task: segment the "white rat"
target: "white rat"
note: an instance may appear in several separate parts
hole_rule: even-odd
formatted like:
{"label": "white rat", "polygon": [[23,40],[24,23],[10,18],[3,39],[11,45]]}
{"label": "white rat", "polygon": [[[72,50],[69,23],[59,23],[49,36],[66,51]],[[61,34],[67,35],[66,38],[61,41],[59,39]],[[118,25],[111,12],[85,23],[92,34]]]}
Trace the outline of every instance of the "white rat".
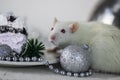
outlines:
{"label": "white rat", "polygon": [[50,42],[51,42],[56,46],[62,48],[68,46],[66,45],[75,44],[79,44],[79,45],[83,44],[87,44],[91,49],[92,53],[91,52],[92,62],[92,67],[94,70],[106,72],[115,73],[120,73],[120,30],[114,26],[96,22],[88,22],[84,23],[74,22],[63,22],[56,20],[55,18],[54,23],[51,29],[51,34],[50,32],[49,38]]}

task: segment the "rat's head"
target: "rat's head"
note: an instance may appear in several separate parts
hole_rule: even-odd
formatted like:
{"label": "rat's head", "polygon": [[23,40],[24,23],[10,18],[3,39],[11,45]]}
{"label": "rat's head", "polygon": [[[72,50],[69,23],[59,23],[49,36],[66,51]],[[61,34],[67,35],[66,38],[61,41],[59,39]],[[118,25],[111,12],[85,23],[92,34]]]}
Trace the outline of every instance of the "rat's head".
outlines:
{"label": "rat's head", "polygon": [[70,43],[73,38],[74,33],[78,30],[79,26],[77,22],[64,22],[58,21],[55,17],[53,24],[51,28],[51,32],[49,36],[49,41],[53,43],[54,45],[58,46],[63,47],[69,44],[70,44]]}

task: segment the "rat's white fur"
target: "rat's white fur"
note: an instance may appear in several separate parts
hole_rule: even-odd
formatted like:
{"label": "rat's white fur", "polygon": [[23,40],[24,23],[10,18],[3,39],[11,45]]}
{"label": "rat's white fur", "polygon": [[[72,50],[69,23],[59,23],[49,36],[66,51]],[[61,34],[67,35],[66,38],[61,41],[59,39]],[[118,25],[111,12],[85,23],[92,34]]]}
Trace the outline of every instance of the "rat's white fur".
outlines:
{"label": "rat's white fur", "polygon": [[[70,29],[69,25],[73,24],[75,22],[60,22],[58,21],[54,26],[54,28],[52,32],[51,30],[50,36],[55,34],[56,38],[53,43],[57,46],[62,47],[64,47],[70,44],[88,44],[90,47],[92,51],[92,55],[91,53],[92,59],[92,68],[96,70],[105,72],[120,73],[120,30],[118,29],[114,26],[104,24],[96,22],[79,23],[79,27],[77,31],[73,33],[71,33],[71,29]],[[60,32],[61,29],[65,29],[66,31],[66,33],[64,34]],[[49,40],[51,40],[50,38]]]}

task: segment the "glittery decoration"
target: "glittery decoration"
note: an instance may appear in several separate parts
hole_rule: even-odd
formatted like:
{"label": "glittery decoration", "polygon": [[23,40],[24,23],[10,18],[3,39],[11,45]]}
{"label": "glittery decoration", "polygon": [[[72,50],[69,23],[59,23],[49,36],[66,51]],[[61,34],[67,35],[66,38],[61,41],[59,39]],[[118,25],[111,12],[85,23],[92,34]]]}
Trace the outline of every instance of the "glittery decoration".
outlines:
{"label": "glittery decoration", "polygon": [[[48,65],[50,64],[46,61],[42,61],[45,59],[41,58],[32,57],[34,58],[25,57],[27,58],[19,57],[0,57],[1,62],[2,61],[6,61],[17,62],[44,62],[44,64]],[[51,64],[50,66],[52,66]]]}
{"label": "glittery decoration", "polygon": [[[73,70],[76,70],[73,66],[76,65],[75,66],[79,64],[79,67],[78,65],[77,68],[78,69],[78,67],[82,68],[78,70],[80,70],[79,72],[77,71],[75,72],[70,70],[70,71],[65,70],[61,68],[57,68],[52,65],[52,63],[50,66],[49,61],[45,61],[45,65],[48,66],[51,71],[53,71],[58,74],[70,76],[79,77],[87,77],[92,75],[92,71],[90,68],[89,70],[90,64],[91,61],[90,60],[90,56],[89,53],[90,55],[90,50],[88,45],[78,46],[73,45],[69,46],[63,50],[60,56],[60,58],[64,61],[65,61],[69,62],[65,59],[64,58],[70,59],[66,57],[69,57],[69,55],[71,60],[70,60],[68,65],[67,63],[67,66],[71,66],[71,63],[75,63],[74,65],[72,64],[73,65],[72,67]],[[71,53],[67,55],[66,56],[67,53]],[[83,68],[84,66],[85,68],[86,69]],[[76,61],[77,63],[74,62]],[[77,57],[76,55],[77,53]]]}
{"label": "glittery decoration", "polygon": [[[82,72],[80,71],[80,72],[74,72],[74,71],[66,71],[60,68],[60,69],[59,68],[55,68],[52,64],[49,64],[49,61],[44,61],[45,65],[47,65],[51,71],[54,71],[55,73],[57,73],[57,74],[61,74],[61,75],[74,76],[74,77],[87,77],[92,75],[92,70],[88,70],[86,69],[85,72],[83,71]],[[29,62],[30,61],[30,62],[36,62],[37,60],[38,62],[42,62],[45,59],[43,57],[37,58],[36,57],[32,57],[32,58],[26,57],[26,58],[23,58],[23,57],[0,57],[0,60],[2,60],[2,61],[11,61],[11,62]],[[87,56],[88,57],[89,56],[88,53],[89,53],[89,47],[85,45],[81,47],[80,47],[81,49],[78,48],[78,49],[76,48],[76,49],[71,49],[71,48],[68,49],[72,50],[74,53],[76,53],[76,54],[74,54],[74,57],[70,57],[71,60],[68,65],[70,65],[70,62],[74,63],[75,61],[77,61],[77,60],[74,60],[74,57],[76,58],[76,54],[78,55],[78,52],[79,54],[82,54],[83,56],[82,57],[83,60],[80,59],[80,61],[83,61],[82,64],[83,65],[83,62],[86,62],[86,61],[83,61],[84,60],[83,57]],[[71,52],[68,52],[68,53],[71,53],[71,56],[73,56]],[[85,66],[85,63],[83,67],[87,67]],[[86,58],[87,61],[89,58]],[[64,53],[64,49],[62,53]],[[65,57],[63,55],[60,56]],[[67,61],[65,59],[62,60]],[[72,48],[74,48],[73,45]],[[79,49],[81,52],[79,52]],[[78,46],[75,46],[78,47]],[[84,52],[84,55],[83,55]],[[81,55],[80,58],[81,58]],[[67,55],[68,56],[68,55]],[[85,55],[85,56],[84,56]],[[78,57],[79,58],[79,57]],[[78,63],[79,64],[79,63]],[[76,64],[75,64],[76,65]],[[88,65],[88,64],[87,64]],[[81,66],[81,65],[80,65]],[[76,66],[75,66],[76,67]],[[87,71],[86,70],[87,70]]]}
{"label": "glittery decoration", "polygon": [[[22,49],[25,43],[26,43],[27,37],[25,35],[18,33],[19,34],[13,33],[7,32],[9,33],[4,33],[0,34],[0,44],[4,44],[3,45],[5,44],[11,47],[12,51],[16,52],[17,54],[21,54]],[[0,56],[1,56],[1,55],[0,54]]]}
{"label": "glittery decoration", "polygon": [[0,57],[4,57],[9,56],[12,52],[12,50],[10,46],[3,44],[4,45],[0,45]]}
{"label": "glittery decoration", "polygon": [[[62,52],[60,56],[60,61],[61,65],[66,71],[75,72],[83,72],[87,71],[90,67],[91,63],[90,54],[90,52],[87,45],[79,46],[75,45],[71,45],[67,47],[62,51]],[[81,76],[84,76],[82,73]]]}
{"label": "glittery decoration", "polygon": [[[51,64],[50,65],[48,61],[44,61],[45,65],[48,66],[51,71],[53,71],[58,74],[70,76],[79,77],[87,77],[92,75],[92,71],[90,70],[87,72],[81,72],[83,73],[79,72],[81,73],[74,72],[76,73],[72,72],[68,72],[63,70],[58,70],[60,69],[56,68]],[[26,58],[21,57],[17,58],[18,57],[0,57],[1,62],[2,61],[7,61],[16,62],[20,63],[18,62],[28,62],[29,61],[33,62],[35,61],[31,61],[33,60],[28,57]],[[37,58],[37,61],[40,62],[44,60],[43,58]]]}
{"label": "glittery decoration", "polygon": [[52,65],[48,65],[48,63],[45,64],[49,67],[49,68],[52,72],[53,71],[58,74],[70,76],[79,77],[87,77],[92,75],[92,71],[90,70],[87,72],[79,72],[81,73],[74,72],[76,73],[72,72],[68,72],[63,70],[59,70],[58,68],[54,68],[54,66]]}

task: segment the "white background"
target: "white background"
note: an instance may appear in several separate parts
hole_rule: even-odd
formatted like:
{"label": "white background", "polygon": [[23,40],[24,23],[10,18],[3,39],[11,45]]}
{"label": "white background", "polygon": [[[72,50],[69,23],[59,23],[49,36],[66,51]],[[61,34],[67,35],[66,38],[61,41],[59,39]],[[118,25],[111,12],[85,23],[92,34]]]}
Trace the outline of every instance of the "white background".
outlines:
{"label": "white background", "polygon": [[[12,11],[18,16],[23,16],[27,17],[27,21],[28,27],[32,27],[37,28],[37,29],[40,33],[40,34],[45,36],[47,37],[49,33],[50,29],[50,25],[51,25],[54,18],[55,17],[57,17],[59,20],[64,21],[72,20],[73,21],[87,21],[90,16],[90,15],[93,10],[95,6],[95,4],[100,0],[0,0],[0,13],[11,11]],[[33,33],[32,30],[31,33]]]}

